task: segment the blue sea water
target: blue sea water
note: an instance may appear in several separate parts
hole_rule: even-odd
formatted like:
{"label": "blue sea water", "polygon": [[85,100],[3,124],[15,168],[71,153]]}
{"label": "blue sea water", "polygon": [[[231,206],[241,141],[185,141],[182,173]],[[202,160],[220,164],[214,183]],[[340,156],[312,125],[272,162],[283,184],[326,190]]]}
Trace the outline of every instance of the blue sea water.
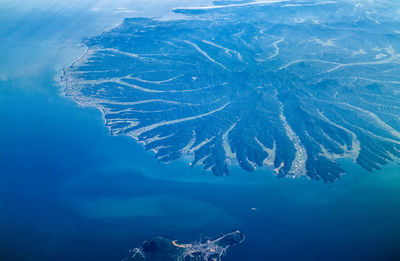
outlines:
{"label": "blue sea water", "polygon": [[201,235],[212,236],[238,229],[245,233],[247,239],[244,243],[229,250],[227,260],[400,260],[400,167],[396,162],[378,171],[369,173],[347,161],[342,161],[347,173],[339,182],[328,184],[306,180],[277,179],[266,170],[248,173],[236,168],[230,177],[216,178],[198,168],[190,169],[184,161],[162,166],[134,140],[127,137],[111,137],[104,126],[101,113],[96,108],[82,108],[62,96],[56,80],[60,69],[81,54],[82,49],[78,44],[81,37],[93,35],[115,25],[125,14],[118,12],[110,14],[88,6],[59,6],[54,2],[49,6],[26,7],[15,2],[5,1],[5,7],[0,7],[0,37],[3,41],[0,54],[0,260],[119,260],[128,255],[128,250],[138,246],[146,239],[160,235],[184,242],[198,239]]}

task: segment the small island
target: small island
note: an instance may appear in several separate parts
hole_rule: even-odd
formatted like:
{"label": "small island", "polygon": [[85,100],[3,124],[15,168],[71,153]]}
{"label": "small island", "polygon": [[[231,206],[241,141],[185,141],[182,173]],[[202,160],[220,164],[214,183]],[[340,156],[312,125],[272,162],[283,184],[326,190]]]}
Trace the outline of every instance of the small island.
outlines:
{"label": "small island", "polygon": [[144,241],[140,248],[136,248],[130,251],[131,256],[123,259],[122,261],[181,261],[192,261],[196,260],[201,261],[220,261],[230,246],[241,244],[245,239],[244,234],[239,231],[235,231],[223,235],[213,240],[209,240],[185,244],[181,244],[174,240],[158,237]]}

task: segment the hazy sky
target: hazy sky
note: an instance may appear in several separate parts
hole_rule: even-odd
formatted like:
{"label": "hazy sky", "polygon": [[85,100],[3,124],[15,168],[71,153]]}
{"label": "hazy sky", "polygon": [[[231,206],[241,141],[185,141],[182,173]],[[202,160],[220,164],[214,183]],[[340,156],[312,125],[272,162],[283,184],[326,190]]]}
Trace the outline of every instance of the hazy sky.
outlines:
{"label": "hazy sky", "polygon": [[17,9],[26,12],[39,9],[51,12],[57,12],[61,10],[71,9],[98,12],[119,13],[134,14],[144,16],[162,16],[168,14],[172,8],[176,7],[193,6],[201,6],[210,4],[212,0],[70,0],[66,1],[52,0],[0,0],[1,4],[1,9]]}

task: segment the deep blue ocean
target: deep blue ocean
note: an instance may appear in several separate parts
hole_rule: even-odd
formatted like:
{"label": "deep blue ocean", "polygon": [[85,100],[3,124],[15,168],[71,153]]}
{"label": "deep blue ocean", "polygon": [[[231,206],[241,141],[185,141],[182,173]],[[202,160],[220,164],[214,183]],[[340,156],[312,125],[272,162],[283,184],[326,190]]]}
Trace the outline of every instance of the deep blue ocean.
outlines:
{"label": "deep blue ocean", "polygon": [[[109,6],[92,7],[93,1],[82,3],[76,1],[60,4],[56,1],[42,0],[35,4],[6,0],[0,6],[0,154],[0,261],[23,260],[42,261],[67,260],[71,261],[92,260],[104,261],[119,260],[127,256],[129,250],[140,245],[145,240],[159,235],[184,242],[197,240],[200,236],[213,236],[239,229],[246,235],[246,241],[241,245],[233,247],[228,251],[226,261],[241,260],[400,260],[400,165],[393,163],[378,171],[369,173],[347,161],[342,161],[347,173],[339,182],[330,184],[302,179],[278,179],[266,169],[250,173],[237,169],[228,177],[217,178],[199,168],[191,168],[183,161],[167,165],[159,164],[151,153],[146,151],[130,137],[111,137],[104,125],[101,112],[94,108],[83,108],[61,95],[61,87],[57,82],[61,68],[69,64],[85,50],[79,44],[82,37],[94,35],[119,23],[124,15],[152,15],[150,5],[137,12],[111,12]],[[173,4],[165,3],[158,16]]]}

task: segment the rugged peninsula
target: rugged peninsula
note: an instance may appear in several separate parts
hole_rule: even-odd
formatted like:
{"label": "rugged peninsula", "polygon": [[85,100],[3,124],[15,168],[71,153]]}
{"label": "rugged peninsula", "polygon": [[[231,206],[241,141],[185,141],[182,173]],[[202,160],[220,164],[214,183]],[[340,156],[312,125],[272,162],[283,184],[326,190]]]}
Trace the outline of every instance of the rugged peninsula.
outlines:
{"label": "rugged peninsula", "polygon": [[367,170],[374,170],[400,156],[400,23],[397,15],[390,11],[391,1],[366,1],[358,3],[353,1],[218,1],[214,6],[179,9],[174,11],[185,15],[186,19],[164,20],[137,18],[127,18],[116,28],[85,40],[87,52],[64,70],[62,81],[65,86],[65,94],[85,106],[95,106],[103,112],[106,124],[113,135],[128,135],[140,142],[162,162],[170,162],[189,155],[193,166],[199,164],[216,175],[227,175],[231,164],[237,164],[249,172],[264,166],[270,166],[274,174],[281,177],[306,177],[330,182],[340,177],[344,172],[338,162],[338,158],[350,158]]}

